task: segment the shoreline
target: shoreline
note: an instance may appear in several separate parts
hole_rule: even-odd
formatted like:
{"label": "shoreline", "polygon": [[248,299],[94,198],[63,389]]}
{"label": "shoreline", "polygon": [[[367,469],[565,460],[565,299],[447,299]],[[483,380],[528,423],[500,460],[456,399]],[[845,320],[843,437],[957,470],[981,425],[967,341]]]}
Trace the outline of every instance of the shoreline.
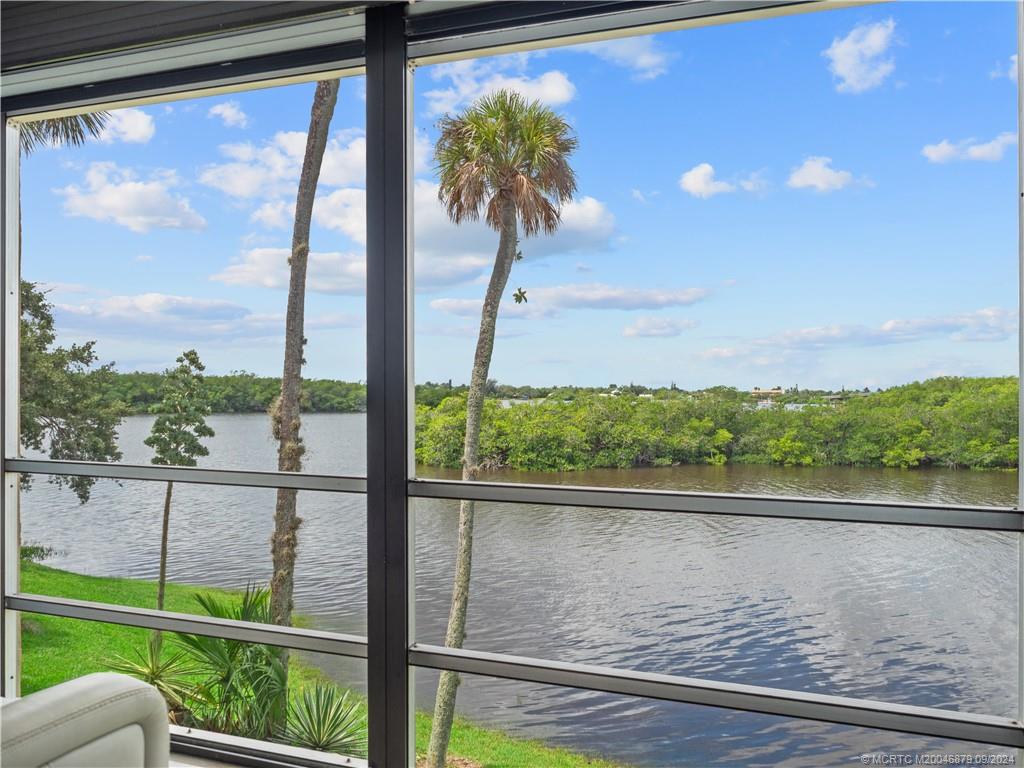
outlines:
{"label": "shoreline", "polygon": [[[22,619],[22,695],[83,675],[107,669],[107,661],[117,655],[125,656],[141,646],[149,632],[140,628],[80,621],[59,617],[25,614]],[[628,768],[623,764],[544,744],[537,740],[514,737],[496,729],[484,728],[457,714],[453,728],[450,757],[469,761],[480,768],[534,768],[542,764],[546,768]],[[88,576],[32,562],[21,561],[22,591],[49,596],[75,598],[135,607],[155,605],[156,581],[140,579]],[[200,610],[193,597],[196,592],[227,596],[236,595],[237,591],[168,582],[166,589],[166,610],[192,614]],[[292,654],[290,665],[292,679],[302,686],[323,679],[350,690],[347,685],[331,680],[324,671],[298,654]],[[432,717],[427,711],[415,710],[416,755],[425,754]],[[312,620],[300,615],[298,623],[305,625]],[[361,701],[365,703],[365,695],[354,691]]]}

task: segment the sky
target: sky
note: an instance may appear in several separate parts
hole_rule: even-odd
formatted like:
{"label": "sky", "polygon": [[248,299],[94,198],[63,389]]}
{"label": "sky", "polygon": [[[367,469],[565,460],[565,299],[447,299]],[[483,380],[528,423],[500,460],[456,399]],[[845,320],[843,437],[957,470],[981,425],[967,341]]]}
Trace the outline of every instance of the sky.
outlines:
{"label": "sky", "polygon": [[[419,67],[414,74],[415,172],[415,380],[468,382],[481,303],[499,237],[481,224],[451,225],[438,201],[432,154],[438,119],[499,88],[512,88],[564,114],[580,141],[571,161],[579,183],[556,235],[523,238],[500,315],[490,377],[509,384],[708,386],[884,387],[939,375],[1006,375],[1017,373],[1017,108],[1015,3],[907,2],[848,8]],[[96,339],[98,356],[124,370],[163,370],[185,349],[196,347],[211,374],[240,370],[277,376],[281,369],[291,221],[314,85],[306,83],[117,110],[101,137],[80,148],[42,148],[22,161],[23,276],[48,287],[61,343]],[[343,78],[314,210],[307,301],[307,377],[365,380],[365,80]],[[527,292],[525,305],[510,300],[518,287]]]}

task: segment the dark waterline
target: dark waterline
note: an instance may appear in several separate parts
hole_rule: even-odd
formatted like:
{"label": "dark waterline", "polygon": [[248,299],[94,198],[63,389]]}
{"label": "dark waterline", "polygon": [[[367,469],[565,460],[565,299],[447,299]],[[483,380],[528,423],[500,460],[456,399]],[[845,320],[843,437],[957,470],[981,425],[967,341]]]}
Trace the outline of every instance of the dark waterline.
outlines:
{"label": "dark waterline", "polygon": [[[466,647],[1000,715],[1016,713],[1017,537],[1009,534],[480,503]],[[643,766],[849,765],[863,752],[945,747],[938,742],[856,729],[480,678],[467,678],[460,689],[459,710],[477,722],[581,751]],[[494,480],[1003,506],[1016,504],[1016,473],[930,470],[689,466],[638,470],[594,470],[576,473],[493,473]],[[40,478],[23,498],[23,537],[63,551],[48,564],[92,575],[156,577],[162,492],[153,483],[100,481],[86,507]],[[168,570],[173,581],[233,588],[268,579],[273,490],[176,485]],[[365,501],[362,496],[300,492],[301,530],[295,606],[323,628],[365,635]],[[454,501],[415,501],[417,639],[439,644],[447,615],[458,508]],[[356,414],[304,417],[308,472],[358,475],[365,473],[365,418]],[[206,466],[272,470],[276,456],[264,415],[211,417],[216,434]],[[121,442],[125,462],[146,463],[149,417],[133,417],[122,427]],[[341,682],[363,686],[364,664],[339,659],[329,671]],[[417,704],[430,707],[436,674],[417,672]],[[454,476],[431,468],[419,468],[420,476]],[[982,747],[960,744],[953,751],[977,753]]]}

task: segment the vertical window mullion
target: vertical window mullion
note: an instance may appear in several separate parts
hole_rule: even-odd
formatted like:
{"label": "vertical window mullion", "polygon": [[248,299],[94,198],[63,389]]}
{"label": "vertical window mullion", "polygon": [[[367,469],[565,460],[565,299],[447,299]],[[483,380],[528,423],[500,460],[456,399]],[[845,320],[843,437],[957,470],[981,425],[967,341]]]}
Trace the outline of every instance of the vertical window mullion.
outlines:
{"label": "vertical window mullion", "polygon": [[367,169],[367,464],[369,764],[381,768],[406,768],[414,754],[408,660],[410,591],[409,587],[408,518],[410,336],[409,332],[411,283],[408,216],[409,150],[408,103],[409,87],[403,5],[371,7],[366,11]]}
{"label": "vertical window mullion", "polygon": [[[2,404],[0,408],[0,430],[5,458],[18,455],[18,373],[20,246],[19,150],[20,134],[17,125],[8,125],[6,113],[0,113],[4,134],[0,158],[2,169],[1,192],[3,228],[0,264],[0,322],[2,381]],[[4,471],[3,488],[0,492],[0,591],[3,597],[18,590],[19,547],[18,496],[18,474]],[[8,610],[5,605],[0,608],[0,695],[11,697],[18,696],[20,681],[18,652],[19,644],[19,620],[17,612]]]}
{"label": "vertical window mullion", "polygon": [[[1024,149],[1019,138],[1024,135],[1024,105],[1021,100],[1024,89],[1024,59],[1021,55],[1024,50],[1024,4],[1017,2],[1017,54],[1016,67],[1018,138],[1017,146],[1018,166],[1018,188],[1017,193],[1018,215],[1018,497],[1017,509],[1024,509],[1024,469],[1021,458],[1024,447],[1024,393],[1021,389],[1024,378],[1024,311]],[[1017,611],[1018,667],[1017,691],[1018,703],[1018,719],[1024,723],[1024,556],[1024,532],[1017,536],[1018,556]],[[1024,749],[1017,749],[1017,762],[1024,762]]]}

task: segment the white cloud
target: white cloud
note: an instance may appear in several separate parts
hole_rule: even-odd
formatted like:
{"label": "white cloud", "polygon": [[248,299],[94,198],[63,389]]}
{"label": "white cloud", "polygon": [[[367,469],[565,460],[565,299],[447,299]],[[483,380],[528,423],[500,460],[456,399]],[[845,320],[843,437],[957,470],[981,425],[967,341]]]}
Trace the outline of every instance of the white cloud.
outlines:
{"label": "white cloud", "polygon": [[573,100],[577,89],[565,73],[557,70],[548,71],[534,77],[527,76],[524,71],[528,55],[512,55],[483,59],[472,59],[436,65],[430,69],[433,80],[449,80],[450,84],[444,87],[429,90],[424,93],[428,103],[428,115],[433,116],[456,111],[482,96],[503,89],[515,90],[528,100],[538,100],[550,106],[558,106]]}
{"label": "white cloud", "polygon": [[589,284],[573,284],[535,290],[534,294],[556,307],[565,308],[617,309],[622,310],[653,309],[691,305],[709,296],[709,290],[702,288],[662,289],[633,288],[595,283]]}
{"label": "white cloud", "polygon": [[153,260],[153,256],[146,254],[140,254],[135,257],[134,261],[139,262],[149,262]]}
{"label": "white cloud", "polygon": [[366,245],[366,191],[358,188],[343,188],[335,191],[324,197],[318,197],[314,204],[313,217],[317,224],[326,228],[342,232],[357,243]]}
{"label": "white cloud", "polygon": [[[304,156],[307,134],[301,131],[280,131],[259,146],[250,142],[220,145],[220,151],[230,162],[210,165],[201,170],[199,181],[234,197],[245,198],[276,198],[284,196],[294,196]],[[359,130],[344,130],[336,133],[328,142],[320,172],[319,183],[324,186],[343,186],[363,183],[365,178],[365,136]]]}
{"label": "white cloud", "polygon": [[694,320],[675,320],[667,318],[649,317],[641,317],[623,329],[623,335],[627,337],[673,337],[678,336],[685,330],[695,328],[698,323]]}
{"label": "white cloud", "polygon": [[841,189],[849,185],[854,178],[849,171],[836,170],[831,167],[832,159],[828,157],[812,156],[806,158],[802,164],[791,172],[787,184],[790,188],[812,188],[819,192],[827,192]]}
{"label": "white cloud", "polygon": [[127,108],[111,111],[106,124],[98,136],[98,140],[104,143],[124,142],[129,143],[147,143],[155,133],[155,122],[149,114],[138,108]]}
{"label": "white cloud", "polygon": [[[229,285],[278,289],[287,289],[290,272],[288,262],[291,251],[287,248],[254,248],[242,252],[239,257],[219,273],[212,275],[210,279]],[[310,252],[309,257],[307,279],[307,288],[312,292],[331,294],[360,295],[365,294],[365,257],[362,253]]]}
{"label": "white cloud", "polygon": [[248,124],[248,117],[242,109],[237,101],[232,100],[214,105],[208,110],[207,117],[219,117],[226,127],[233,127],[246,128]]}
{"label": "white cloud", "polygon": [[990,77],[994,79],[1001,78],[1006,78],[1016,82],[1018,77],[1018,54],[1009,55],[1008,63],[999,63],[990,73]]}
{"label": "white cloud", "polygon": [[[366,153],[366,139],[361,130],[352,129],[337,133],[329,142],[326,148],[320,176],[319,183],[328,186],[362,185],[365,181]],[[303,134],[302,150],[299,154],[300,159],[305,150],[305,134]]]}
{"label": "white cloud", "polygon": [[764,191],[769,187],[769,182],[764,177],[764,171],[760,170],[751,173],[747,176],[739,181],[740,187],[745,191],[753,193],[759,193]]}
{"label": "white cloud", "polygon": [[997,161],[1002,158],[1006,149],[1014,145],[1017,140],[1017,135],[1009,132],[1005,132],[988,142],[969,145],[966,149],[966,159],[988,161]]}
{"label": "white cloud", "polygon": [[877,326],[838,324],[801,328],[754,340],[736,347],[717,347],[706,350],[702,355],[707,358],[750,358],[766,351],[791,354],[801,352],[820,351],[838,347],[866,347],[908,343],[943,338],[956,342],[1002,341],[1014,337],[1017,326],[1017,315],[1015,311],[994,307],[964,313],[920,318],[889,320]]}
{"label": "white cloud", "polygon": [[434,146],[425,131],[417,127],[414,133],[414,174],[426,173],[431,170],[433,162],[433,154]]}
{"label": "white cloud", "polygon": [[699,164],[682,174],[678,182],[681,189],[695,197],[706,199],[718,194],[731,192],[735,190],[735,186],[727,182],[714,179],[715,171],[712,165],[706,162]]}
{"label": "white cloud", "polygon": [[139,180],[133,171],[121,168],[111,162],[91,163],[86,173],[84,188],[78,185],[70,185],[55,191],[64,197],[64,210],[68,215],[85,217],[100,221],[111,221],[138,233],[145,233],[155,228],[201,230],[206,226],[206,220],[190,206],[188,199],[170,192],[180,183],[174,171],[162,171],[145,181]]}
{"label": "white cloud", "polygon": [[[63,328],[84,331],[102,330],[105,335],[135,336],[144,328],[147,338],[171,338],[180,343],[193,339],[220,340],[239,338],[272,338],[280,335],[284,326],[284,314],[258,314],[245,307],[226,300],[198,298],[158,293],[134,294],[87,300],[76,304],[60,303],[55,305],[57,323]],[[309,317],[307,325],[312,328],[350,327],[360,324],[361,318],[338,313]]]}
{"label": "white cloud", "polygon": [[[459,317],[472,318],[480,318],[483,303],[482,299],[464,298],[438,298],[430,302],[430,307],[441,312]],[[551,316],[555,312],[533,300],[533,296],[528,296],[529,302],[518,304],[507,301],[501,302],[500,313],[502,317],[522,318],[529,317],[542,317]]]}
{"label": "white cloud", "polygon": [[35,283],[38,289],[51,296],[57,295],[90,293],[92,289],[88,286],[78,283],[55,282],[49,281],[42,281]]}
{"label": "white cloud", "polygon": [[838,80],[836,91],[848,93],[860,93],[879,86],[895,69],[894,59],[885,57],[894,39],[895,21],[891,18],[886,21],[857,25],[844,37],[834,39],[830,47],[821,53],[829,60],[829,69]]}
{"label": "white cloud", "polygon": [[[417,285],[423,289],[470,281],[488,272],[493,264],[498,240],[497,233],[480,221],[464,223],[458,226],[451,223],[438,197],[438,184],[425,180],[416,180],[414,187],[415,265]],[[615,232],[615,217],[602,202],[587,195],[563,205],[560,229],[553,235],[522,238],[519,245],[525,259],[530,260],[554,255],[606,250]]]}
{"label": "white cloud", "polygon": [[579,45],[570,49],[590,53],[605,61],[630,70],[635,80],[650,80],[666,73],[671,54],[660,46],[655,38],[648,36],[639,36]]}
{"label": "white cloud", "polygon": [[[476,339],[479,334],[479,325],[443,326],[431,324],[426,325],[417,327],[417,334],[458,338],[469,338]],[[499,326],[495,331],[495,336],[499,338],[513,338],[528,335],[528,331],[522,328],[516,329],[510,329]]]}
{"label": "white cloud", "polygon": [[948,140],[944,139],[936,144],[927,145],[922,148],[921,154],[933,163],[944,163],[956,158],[960,155],[960,149]]}
{"label": "white cloud", "polygon": [[294,223],[294,202],[289,203],[283,199],[264,203],[255,210],[250,216],[250,221],[261,225],[269,229],[282,229],[287,228]]}
{"label": "white cloud", "polygon": [[934,144],[927,145],[922,148],[921,153],[930,163],[945,163],[955,160],[973,160],[994,162],[1002,159],[1006,150],[1014,145],[1017,140],[1016,134],[1009,132],[1004,132],[987,142],[979,142],[974,139],[967,139],[954,143],[946,139]]}
{"label": "white cloud", "polygon": [[[502,314],[508,317],[547,317],[556,315],[567,309],[629,310],[658,309],[691,305],[707,297],[710,291],[703,288],[669,289],[652,289],[615,286],[599,283],[584,283],[541,287],[527,289],[527,302],[518,305],[507,301],[502,303]],[[440,311],[462,317],[479,317],[482,305],[482,299],[458,298],[441,298],[431,301],[430,306]]]}
{"label": "white cloud", "polygon": [[633,199],[642,204],[647,204],[648,201],[646,195],[640,190],[635,188],[631,190],[631,195]]}

